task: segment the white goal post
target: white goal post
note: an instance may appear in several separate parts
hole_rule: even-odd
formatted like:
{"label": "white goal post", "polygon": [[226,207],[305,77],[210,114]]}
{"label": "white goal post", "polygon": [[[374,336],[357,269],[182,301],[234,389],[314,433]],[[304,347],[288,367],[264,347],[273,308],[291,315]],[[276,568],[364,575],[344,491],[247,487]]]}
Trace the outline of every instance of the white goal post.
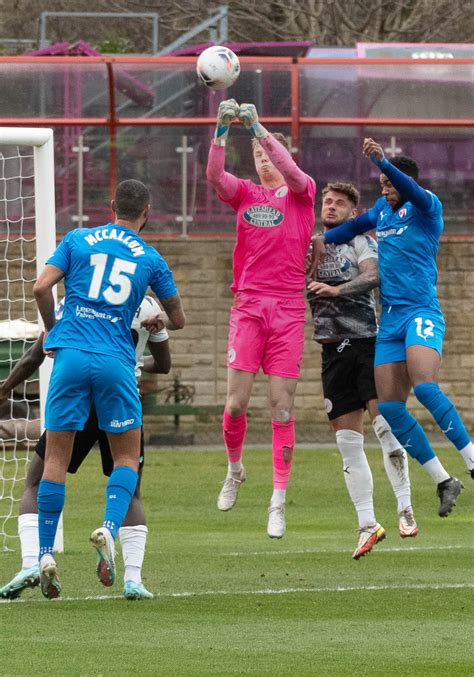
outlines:
{"label": "white goal post", "polygon": [[[34,279],[43,269],[46,261],[56,248],[56,234],[53,130],[48,128],[0,127],[1,194],[0,237],[3,257],[2,268],[5,272],[5,280],[1,280],[5,290],[1,294],[3,323],[7,328],[2,340],[8,337],[8,326],[19,319],[26,325],[31,324],[31,314],[35,306],[33,297],[25,299],[21,319],[16,316],[18,307],[22,308],[22,299],[15,298],[26,291],[30,294]],[[3,457],[0,472],[0,501],[6,504],[1,510],[0,538],[3,538],[3,549],[8,550],[8,539],[13,538],[5,528],[6,520],[17,517],[19,481],[22,486],[28,462],[29,442],[27,438],[26,458],[13,458],[12,471],[3,472],[12,454],[2,441]],[[53,360],[45,359],[39,370],[40,430],[44,430],[44,418],[46,397]],[[25,440],[15,439],[6,441],[12,443],[14,457]],[[31,240],[35,240],[36,250],[32,256],[27,246]],[[21,274],[13,273],[14,280],[9,280],[10,269],[16,270],[15,266],[20,268]],[[56,545],[59,550],[63,549],[62,530]],[[39,329],[43,327],[40,315],[36,310]],[[23,223],[28,223],[26,237]],[[34,231],[30,226],[29,221],[34,221]],[[25,146],[28,150],[23,152]]]}
{"label": "white goal post", "polygon": [[[56,247],[55,191],[54,176],[54,151],[53,130],[48,128],[0,128],[0,145],[33,146],[34,168],[35,229],[36,233],[36,270],[37,276],[41,273],[49,256],[53,253]],[[44,415],[46,398],[50,375],[52,370],[52,360],[45,360],[40,368],[40,416],[42,429],[44,425]],[[42,326],[42,320],[38,311],[38,323]]]}

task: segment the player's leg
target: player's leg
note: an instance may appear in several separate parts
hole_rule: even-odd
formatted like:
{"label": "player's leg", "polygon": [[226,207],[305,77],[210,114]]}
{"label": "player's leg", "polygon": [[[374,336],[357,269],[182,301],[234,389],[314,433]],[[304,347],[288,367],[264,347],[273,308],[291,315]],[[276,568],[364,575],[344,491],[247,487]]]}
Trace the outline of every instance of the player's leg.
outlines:
{"label": "player's leg", "polygon": [[447,516],[455,502],[455,498],[450,490],[458,485],[450,481],[452,479],[439,460],[431,446],[425,432],[413,416],[407,411],[406,402],[411,385],[406,362],[379,363],[375,369],[376,385],[379,396],[378,408],[383,417],[387,420],[393,433],[408,453],[420,463],[437,485],[438,491],[442,493],[440,505],[438,512],[440,516]]}
{"label": "player's leg", "polygon": [[79,350],[62,348],[55,351],[54,365],[49,385],[45,416],[46,440],[46,452],[43,476],[38,489],[38,502],[40,574],[42,594],[49,598],[58,597],[61,588],[57,574],[57,567],[52,554],[57,527],[65,499],[65,484],[66,474],[71,458],[76,431],[84,428],[90,413],[90,375],[89,362],[90,354]]}
{"label": "player's leg", "polygon": [[377,406],[377,393],[375,383],[374,367],[375,353],[375,338],[362,342],[358,354],[358,391],[369,413],[373,428],[382,448],[385,471],[388,477],[397,500],[397,509],[399,517],[399,532],[402,537],[417,536],[418,529],[415,521],[411,504],[411,493],[407,455],[406,451],[393,434],[387,422],[379,412]]}
{"label": "player's leg", "polygon": [[140,434],[142,422],[142,411],[133,366],[110,356],[95,354],[90,361],[92,393],[93,402],[97,415],[100,429],[106,431],[114,466],[106,486],[106,504],[103,525],[92,532],[90,539],[97,555],[97,563],[96,572],[103,585],[110,586],[115,582],[115,539],[126,515],[137,485],[140,450]]}
{"label": "player's leg", "polygon": [[222,428],[228,463],[227,474],[217,500],[217,508],[222,511],[228,511],[235,505],[239,489],[246,478],[245,469],[242,464],[243,445],[247,427],[247,410],[255,375],[259,370],[264,344],[264,332],[262,328],[262,299],[248,294],[236,294],[230,313],[227,360],[227,394],[222,424]]}
{"label": "player's leg", "polygon": [[359,530],[358,542],[352,556],[356,561],[372,550],[373,546],[385,538],[385,532],[382,526],[376,520],[373,501],[373,479],[364,448],[363,423],[363,409],[359,409],[341,415],[331,419],[331,425],[336,434],[337,445],[343,461],[343,473],[345,484],[357,515]]}
{"label": "player's leg", "polygon": [[254,373],[228,367],[227,394],[222,425],[224,442],[226,450],[228,462],[227,474],[217,500],[217,506],[220,511],[229,511],[236,503],[239,489],[246,478],[245,468],[242,463],[243,446],[247,425],[247,409],[255,377]]}
{"label": "player's leg", "polygon": [[261,363],[263,372],[269,376],[269,395],[272,425],[273,492],[270,504],[267,532],[270,537],[281,538],[286,531],[285,510],[285,497],[293,460],[295,440],[295,422],[292,413],[297,384],[300,374],[302,357],[304,348],[305,302],[304,298],[298,297],[268,299],[265,304],[265,314],[266,337]]}
{"label": "player's leg", "polygon": [[272,423],[272,451],[273,473],[273,491],[270,502],[267,532],[271,538],[282,538],[286,530],[285,509],[286,493],[291,471],[294,453],[295,437],[295,421],[292,413],[297,384],[297,379],[269,375],[269,395]]}
{"label": "player's leg", "polygon": [[399,517],[399,533],[402,538],[415,537],[419,532],[415,519],[412,504],[407,452],[393,434],[387,422],[379,412],[376,399],[372,399],[367,402],[367,409],[369,413],[373,428],[382,448],[384,465],[386,473],[397,501],[397,510]]}
{"label": "player's leg", "polygon": [[438,377],[441,358],[439,352],[426,346],[413,344],[407,347],[407,365],[415,396],[426,409],[430,412],[443,433],[462,455],[471,476],[474,480],[474,445],[456,408],[452,402],[441,389],[438,382]]}
{"label": "player's leg", "polygon": [[140,489],[144,464],[144,440],[142,427],[141,432],[141,447],[139,471],[139,475],[135,492],[119,532],[119,537],[121,545],[124,563],[124,598],[133,600],[153,598],[153,594],[147,590],[143,584],[141,576],[148,532],[147,524],[140,493]]}
{"label": "player's leg", "polygon": [[[39,548],[37,496],[38,488],[43,472],[44,465],[41,457],[35,452],[29,466],[25,482],[25,488],[20,503],[18,523],[18,531],[20,539],[22,562],[22,568],[7,584],[0,589],[0,598],[15,599],[19,597],[22,591],[28,587],[36,587],[40,582],[38,558]],[[45,433],[41,438],[45,446]]]}
{"label": "player's leg", "polygon": [[[47,428],[46,437],[46,453],[42,478],[39,484],[37,501],[38,505],[39,553],[40,582],[43,595],[49,599],[57,598],[61,591],[61,587],[57,571],[57,566],[53,556],[54,543],[59,520],[64,507],[65,497],[65,482],[67,469],[70,461],[76,430],[51,430]],[[46,415],[46,425],[48,425],[48,409]]]}
{"label": "player's leg", "polygon": [[[6,596],[12,599],[10,592],[17,598],[25,587],[31,587],[39,583],[39,566],[38,561],[39,545],[38,522],[38,506],[37,499],[39,483],[43,474],[46,449],[46,434],[44,431],[35,448],[35,453],[29,465],[23,494],[20,501],[18,524],[22,558],[22,570],[4,588],[0,589],[0,596]],[[82,463],[97,440],[100,433],[94,411],[92,411],[83,431],[78,431],[75,436],[72,455],[68,468],[68,473],[75,473]],[[112,462],[109,450],[110,463]],[[112,469],[111,465],[109,475]]]}
{"label": "player's leg", "polygon": [[372,367],[372,382],[366,383],[367,359],[362,362],[361,357],[368,353],[369,357],[373,352],[373,341],[369,339],[350,340],[323,344],[322,351],[321,376],[325,408],[332,428],[336,434],[336,439],[343,463],[343,478],[357,514],[359,529],[358,543],[353,554],[353,559],[358,559],[369,551],[378,540],[382,540],[384,533],[375,516],[373,501],[373,483],[371,471],[364,451],[363,418],[365,399],[370,396],[375,389],[373,382],[373,363]]}
{"label": "player's leg", "polygon": [[115,547],[114,542],[128,510],[138,482],[138,473],[140,442],[140,428],[134,428],[121,433],[107,433],[112,456],[114,463],[114,468],[107,483],[106,494],[106,504],[103,525],[92,532],[90,540],[97,552],[97,574],[102,584],[108,587],[115,583]]}

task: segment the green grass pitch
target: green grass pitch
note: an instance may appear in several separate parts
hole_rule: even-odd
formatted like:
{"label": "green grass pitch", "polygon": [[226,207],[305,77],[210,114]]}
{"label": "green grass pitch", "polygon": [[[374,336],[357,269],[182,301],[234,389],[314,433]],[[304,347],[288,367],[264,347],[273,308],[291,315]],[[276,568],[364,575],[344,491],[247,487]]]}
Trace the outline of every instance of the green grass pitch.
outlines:
{"label": "green grass pitch", "polygon": [[[65,528],[66,554],[57,556],[64,593],[60,601],[44,601],[38,589],[25,591],[20,601],[0,603],[0,675],[8,675],[346,675],[474,675],[473,626],[474,483],[466,473],[461,457],[453,450],[441,450],[440,457],[450,471],[463,479],[465,488],[451,517],[439,519],[434,485],[416,463],[410,463],[414,505],[420,533],[415,539],[401,540],[398,534],[396,507],[378,448],[367,451],[374,477],[377,518],[387,530],[387,539],[357,563],[350,558],[356,539],[355,514],[346,493],[339,454],[335,449],[297,449],[287,501],[287,535],[278,542],[266,536],[267,507],[271,490],[271,451],[250,449],[244,454],[248,477],[233,511],[223,514],[216,509],[216,499],[226,468],[224,452],[170,450],[147,453],[142,493],[148,517],[149,534],[143,581],[156,595],[154,600],[131,602],[122,599],[122,563],[118,552],[118,576],[115,588],[104,589],[95,577],[95,556],[88,542],[90,531],[101,523],[105,484],[94,452],[77,475],[68,477]],[[19,569],[19,552],[0,554],[2,584]]]}

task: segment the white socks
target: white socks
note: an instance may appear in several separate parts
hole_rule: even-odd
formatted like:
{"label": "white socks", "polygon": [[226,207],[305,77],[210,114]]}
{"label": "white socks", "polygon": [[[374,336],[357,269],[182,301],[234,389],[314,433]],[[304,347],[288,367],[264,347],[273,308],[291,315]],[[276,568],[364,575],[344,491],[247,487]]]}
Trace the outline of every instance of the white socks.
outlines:
{"label": "white socks", "polygon": [[121,545],[124,562],[124,581],[132,581],[138,584],[141,584],[141,572],[145,551],[146,542],[148,530],[146,526],[142,525],[122,527],[119,530],[119,537]]}
{"label": "white socks", "polygon": [[343,459],[344,478],[348,491],[357,513],[360,528],[376,525],[373,501],[373,482],[372,475],[363,447],[364,438],[362,434],[348,429],[336,431],[336,438],[337,444]]}
{"label": "white socks", "polygon": [[22,569],[28,569],[38,564],[39,546],[38,513],[27,513],[19,515],[18,520],[18,533],[20,538],[22,561]]}
{"label": "white socks", "polygon": [[273,492],[271,499],[270,506],[273,507],[279,507],[285,504],[286,493],[286,489],[274,489]]}
{"label": "white socks", "polygon": [[462,449],[459,450],[466,464],[469,471],[474,468],[474,445],[472,441]]}
{"label": "white socks", "polygon": [[397,500],[397,511],[400,512],[411,506],[411,492],[408,466],[407,453],[392,433],[389,425],[383,416],[379,414],[374,419],[372,423],[374,431],[379,441],[383,451],[383,457],[385,470]]}
{"label": "white socks", "polygon": [[450,475],[446,471],[437,457],[435,457],[426,462],[422,466],[430,475],[437,485],[438,484],[450,478]]}
{"label": "white socks", "polygon": [[239,475],[241,471],[242,467],[242,463],[240,459],[239,461],[235,462],[228,462],[228,471],[227,476],[229,477],[233,475]]}

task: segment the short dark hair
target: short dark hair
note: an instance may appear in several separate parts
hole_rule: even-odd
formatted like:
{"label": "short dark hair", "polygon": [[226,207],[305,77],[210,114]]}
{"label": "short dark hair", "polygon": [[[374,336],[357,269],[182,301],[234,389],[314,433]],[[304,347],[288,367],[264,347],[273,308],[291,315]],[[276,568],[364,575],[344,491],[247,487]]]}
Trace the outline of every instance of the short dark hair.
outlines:
{"label": "short dark hair", "polygon": [[324,188],[322,192],[323,197],[330,191],[334,191],[343,194],[353,203],[356,208],[359,204],[360,194],[356,187],[352,183],[348,182],[336,181],[338,182],[329,182]]}
{"label": "short dark hair", "polygon": [[419,171],[418,166],[416,162],[410,158],[405,156],[400,156],[389,159],[392,164],[401,171],[412,178],[416,181],[418,180]]}
{"label": "short dark hair", "polygon": [[115,193],[115,208],[116,214],[119,218],[135,220],[139,217],[148,204],[150,204],[151,198],[149,190],[143,183],[137,180],[130,179],[123,181],[117,185]]}
{"label": "short dark hair", "polygon": [[[283,133],[279,132],[275,132],[271,134],[275,139],[281,143],[286,149],[286,150],[290,151],[290,145],[287,138]],[[254,138],[252,138],[252,149],[255,150],[256,145],[260,145],[258,139]]]}

